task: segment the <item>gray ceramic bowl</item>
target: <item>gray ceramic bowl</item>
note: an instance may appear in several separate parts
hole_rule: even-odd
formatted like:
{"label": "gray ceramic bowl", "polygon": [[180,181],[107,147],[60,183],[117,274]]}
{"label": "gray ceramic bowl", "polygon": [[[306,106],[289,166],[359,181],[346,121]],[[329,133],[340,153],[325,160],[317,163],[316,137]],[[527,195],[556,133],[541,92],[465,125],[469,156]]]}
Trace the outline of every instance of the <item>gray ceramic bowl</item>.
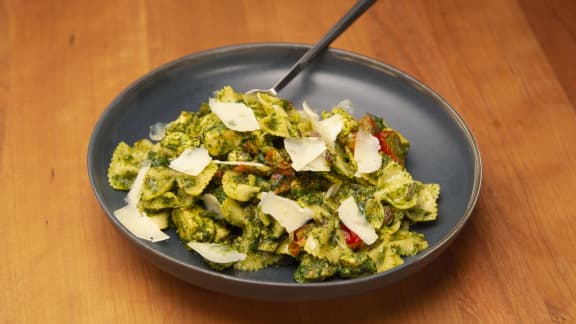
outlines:
{"label": "gray ceramic bowl", "polygon": [[126,239],[125,243],[131,245],[153,264],[165,271],[189,283],[226,294],[268,300],[308,300],[341,297],[384,287],[421,269],[446,248],[467,222],[478,197],[481,181],[481,162],[477,145],[464,121],[450,105],[425,85],[406,74],[386,64],[345,51],[331,49],[288,85],[279,95],[300,106],[304,99],[313,107],[327,109],[347,97],[354,103],[356,118],[367,112],[382,116],[412,142],[406,165],[416,179],[426,182],[440,183],[442,189],[439,204],[439,220],[433,223],[413,227],[418,231],[424,233],[430,244],[429,248],[416,256],[407,258],[402,266],[372,276],[350,280],[334,280],[318,283],[300,284],[293,281],[294,265],[275,266],[256,272],[229,271],[221,273],[210,270],[197,255],[186,250],[172,230],[168,230],[170,240],[158,243],[150,243],[136,238],[115,219],[112,212],[124,204],[125,192],[115,191],[108,186],[106,175],[112,152],[119,141],[131,143],[148,135],[148,126],[159,121],[165,122],[175,119],[181,110],[194,110],[216,90],[229,84],[239,91],[270,87],[310,46],[295,44],[272,44],[267,43],[231,46],[206,51],[184,57],[160,67],[133,83],[116,98],[103,113],[93,131],[88,150],[88,168],[90,180],[95,194],[111,223]]}

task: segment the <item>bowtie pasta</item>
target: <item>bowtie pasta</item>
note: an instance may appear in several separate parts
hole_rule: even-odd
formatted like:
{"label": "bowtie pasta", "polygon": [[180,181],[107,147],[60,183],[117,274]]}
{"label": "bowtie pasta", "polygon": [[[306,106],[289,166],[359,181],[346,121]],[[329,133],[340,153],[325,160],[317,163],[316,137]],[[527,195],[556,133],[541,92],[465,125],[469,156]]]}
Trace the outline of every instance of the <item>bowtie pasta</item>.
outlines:
{"label": "bowtie pasta", "polygon": [[114,213],[121,223],[139,238],[158,241],[169,237],[159,231],[173,226],[179,238],[192,253],[198,253],[211,268],[220,271],[230,268],[242,271],[257,271],[269,266],[287,261],[297,263],[293,278],[298,282],[313,282],[336,278],[354,278],[385,271],[402,264],[404,256],[412,256],[427,248],[428,244],[423,234],[410,230],[411,223],[436,221],[440,185],[426,184],[413,178],[404,166],[410,143],[400,133],[389,127],[382,118],[368,114],[357,120],[353,117],[351,104],[344,101],[332,109],[318,114],[304,102],[304,109],[296,109],[289,101],[263,93],[249,94],[237,93],[230,87],[224,87],[194,112],[184,111],[173,121],[165,125],[154,124],[152,138],[139,140],[131,146],[120,142],[113,153],[108,172],[109,183],[114,189],[128,191],[127,206]]}

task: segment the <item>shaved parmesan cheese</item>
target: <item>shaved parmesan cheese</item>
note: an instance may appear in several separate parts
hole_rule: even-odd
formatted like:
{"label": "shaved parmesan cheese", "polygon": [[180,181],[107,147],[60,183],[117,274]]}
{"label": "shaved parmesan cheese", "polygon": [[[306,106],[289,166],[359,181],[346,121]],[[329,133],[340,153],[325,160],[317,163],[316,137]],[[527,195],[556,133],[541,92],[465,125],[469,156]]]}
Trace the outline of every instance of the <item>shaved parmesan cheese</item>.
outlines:
{"label": "shaved parmesan cheese", "polygon": [[160,141],[164,137],[167,124],[162,122],[158,122],[150,126],[149,134],[149,138],[154,141]]}
{"label": "shaved parmesan cheese", "polygon": [[205,148],[197,148],[193,149],[188,149],[184,150],[180,156],[170,162],[169,167],[174,170],[194,176],[196,176],[202,172],[205,168],[212,160],[208,152]]}
{"label": "shaved parmesan cheese", "polygon": [[144,165],[139,171],[134,181],[130,190],[125,199],[127,203],[125,207],[115,210],[113,214],[120,222],[128,230],[137,237],[143,239],[154,242],[166,240],[170,237],[162,232],[157,223],[138,210],[137,205],[140,199],[143,184],[145,176],[149,169],[149,165]]}
{"label": "shaved parmesan cheese", "polygon": [[307,164],[298,171],[315,171],[317,172],[330,171],[330,166],[324,156],[324,154],[322,154]]}
{"label": "shaved parmesan cheese", "polygon": [[326,145],[322,139],[317,137],[305,137],[301,138],[284,138],[284,146],[292,161],[292,166],[294,170],[301,171],[306,165],[314,160],[326,150]]}
{"label": "shaved parmesan cheese", "polygon": [[261,197],[260,208],[263,213],[271,215],[282,226],[290,233],[299,228],[312,218],[314,213],[311,209],[301,207],[294,201],[277,195],[271,192],[262,192]]}
{"label": "shaved parmesan cheese", "polygon": [[145,176],[149,169],[149,164],[141,168],[138,173],[132,185],[130,190],[125,199],[128,205],[136,206],[139,201],[142,192],[142,188]]}
{"label": "shaved parmesan cheese", "polygon": [[353,197],[349,197],[343,201],[337,211],[339,217],[343,224],[347,227],[362,239],[367,245],[373,244],[377,240],[378,236],[375,231],[366,220],[365,216],[361,214],[360,210],[355,201]]}
{"label": "shaved parmesan cheese", "polygon": [[260,126],[251,108],[242,103],[228,103],[220,102],[213,98],[210,98],[209,105],[212,112],[216,114],[225,125],[227,127],[233,130],[241,132],[252,131],[260,129]]}
{"label": "shaved parmesan cheese", "polygon": [[312,122],[317,122],[319,119],[319,115],[308,105],[306,101],[304,101],[302,105],[303,105],[303,110],[308,117]]}
{"label": "shaved parmesan cheese", "polygon": [[215,196],[211,194],[205,194],[201,197],[207,210],[213,212],[217,214],[222,218],[221,207],[221,205]]}
{"label": "shaved parmesan cheese", "polygon": [[370,173],[376,171],[381,167],[382,163],[382,158],[379,152],[380,146],[378,139],[372,135],[366,132],[362,131],[358,131],[356,138],[354,153],[354,158],[357,163],[358,168],[357,170],[356,177],[363,173]]}
{"label": "shaved parmesan cheese", "polygon": [[336,183],[329,187],[329,189],[325,192],[324,196],[326,199],[331,198],[337,194],[340,189],[341,185],[341,183]]}
{"label": "shaved parmesan cheese", "polygon": [[211,261],[211,262],[223,264],[228,263],[240,261],[244,260],[246,258],[246,254],[241,253],[234,250],[230,247],[226,245],[213,243],[208,243],[196,242],[190,241],[187,245],[207,260]]}
{"label": "shaved parmesan cheese", "polygon": [[349,99],[344,99],[335,106],[338,107],[345,109],[344,110],[351,115],[353,115],[354,111],[354,107],[351,100]]}
{"label": "shaved parmesan cheese", "polygon": [[328,118],[320,121],[317,126],[317,130],[321,135],[322,137],[328,144],[333,146],[336,139],[338,135],[342,130],[344,126],[344,121],[342,116],[338,114],[334,114]]}
{"label": "shaved parmesan cheese", "polygon": [[227,161],[213,160],[214,163],[219,164],[225,165],[244,166],[250,166],[259,168],[263,168],[267,167],[266,165],[261,163],[255,162],[235,161]]}
{"label": "shaved parmesan cheese", "polygon": [[122,208],[114,211],[114,215],[124,227],[137,237],[146,240],[153,242],[163,241],[170,237],[160,230],[157,224],[151,219],[144,214],[141,214],[136,206],[130,204]]}
{"label": "shaved parmesan cheese", "polygon": [[344,125],[344,121],[341,115],[335,114],[326,119],[319,121],[319,115],[310,108],[306,102],[303,102],[303,110],[306,115],[311,122],[313,129],[319,133],[327,145],[333,147],[337,136],[342,130]]}

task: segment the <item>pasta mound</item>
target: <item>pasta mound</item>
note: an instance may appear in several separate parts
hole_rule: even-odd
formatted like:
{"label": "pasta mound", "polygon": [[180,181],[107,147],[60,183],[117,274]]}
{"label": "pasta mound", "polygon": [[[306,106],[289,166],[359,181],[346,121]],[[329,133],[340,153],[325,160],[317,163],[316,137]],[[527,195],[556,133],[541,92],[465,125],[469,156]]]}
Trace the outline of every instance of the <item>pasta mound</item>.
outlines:
{"label": "pasta mound", "polygon": [[[108,180],[113,189],[129,191],[142,165],[149,167],[143,182],[137,208],[144,216],[163,220],[162,224],[174,227],[181,241],[217,244],[215,251],[231,250],[239,260],[225,263],[217,263],[204,256],[208,265],[218,271],[231,268],[241,271],[257,271],[286,259],[296,261],[295,282],[313,282],[336,278],[355,278],[389,270],[402,264],[403,257],[415,255],[427,248],[428,244],[423,234],[412,231],[409,226],[417,222],[429,222],[437,219],[440,188],[439,184],[426,184],[414,179],[404,166],[409,147],[408,140],[379,117],[369,114],[357,120],[343,104],[319,115],[309,111],[299,110],[286,100],[263,93],[245,94],[236,92],[229,86],[215,92],[211,102],[243,104],[252,112],[260,128],[248,131],[234,130],[234,115],[226,123],[204,102],[196,112],[183,111],[174,121],[167,124],[157,143],[143,138],[131,146],[123,142],[119,143],[113,154],[108,172]],[[304,210],[306,217],[298,220],[297,229],[288,233],[286,222],[295,223],[295,219],[286,219],[290,202],[276,212],[264,213],[261,207],[261,198],[265,192],[289,200],[300,209],[289,213],[299,218],[298,210]],[[171,162],[186,152],[202,148],[208,163],[195,175],[172,169]],[[369,140],[378,142],[376,151],[370,153],[370,165],[378,169],[363,173],[359,173],[360,153],[354,151],[363,143],[357,143],[360,133]],[[352,197],[358,212],[346,225],[338,212],[341,203]],[[376,241],[368,245],[362,239],[362,232],[375,233]],[[285,145],[288,138],[297,148],[288,152]],[[306,148],[306,138],[313,138],[314,150]],[[293,164],[296,153],[301,162],[297,172]],[[322,128],[322,121],[329,120],[332,131]],[[225,114],[225,104],[219,108]]]}

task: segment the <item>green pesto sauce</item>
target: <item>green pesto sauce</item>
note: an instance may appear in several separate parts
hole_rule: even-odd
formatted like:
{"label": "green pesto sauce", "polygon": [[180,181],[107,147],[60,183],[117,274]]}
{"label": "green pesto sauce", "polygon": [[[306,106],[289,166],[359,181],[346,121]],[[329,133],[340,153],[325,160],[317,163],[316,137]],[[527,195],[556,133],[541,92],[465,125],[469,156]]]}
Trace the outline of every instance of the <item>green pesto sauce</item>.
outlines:
{"label": "green pesto sauce", "polygon": [[[403,257],[415,255],[428,248],[427,238],[411,229],[413,223],[434,221],[438,214],[437,202],[440,192],[438,184],[424,184],[413,178],[403,164],[409,148],[409,141],[378,116],[368,115],[359,120],[338,106],[321,113],[323,119],[338,113],[343,119],[342,130],[322,154],[331,171],[319,172],[296,172],[291,166],[292,161],[284,146],[284,138],[318,136],[313,122],[287,100],[263,93],[253,94],[238,93],[230,87],[225,87],[214,93],[215,100],[245,104],[252,111],[262,129],[248,132],[240,132],[230,129],[211,111],[208,103],[202,103],[197,112],[184,111],[166,126],[164,138],[156,143],[144,139],[132,144],[120,142],[113,153],[108,171],[108,181],[113,189],[129,190],[143,164],[151,166],[144,178],[138,208],[146,214],[170,218],[169,225],[175,229],[179,239],[184,243],[192,241],[223,244],[247,256],[244,260],[229,264],[206,263],[217,272],[231,267],[238,271],[257,271],[275,264],[286,258],[298,263],[293,279],[300,283],[324,281],[333,278],[357,278],[388,270],[403,264]],[[357,164],[354,156],[355,136],[359,129],[376,134],[386,132],[386,143],[397,158],[381,153],[382,167],[373,173],[357,175]],[[270,192],[293,201],[313,215],[303,226],[290,233],[271,215],[263,213],[260,207],[260,197],[263,192]],[[349,197],[353,197],[362,215],[379,238],[369,246],[360,240],[353,244],[338,215],[338,206]],[[170,169],[169,164],[186,149],[206,148],[212,160],[235,161],[235,165],[211,163],[196,177]],[[216,197],[217,205],[207,206],[204,199],[208,194]],[[258,167],[243,165],[237,162],[261,163]]]}

